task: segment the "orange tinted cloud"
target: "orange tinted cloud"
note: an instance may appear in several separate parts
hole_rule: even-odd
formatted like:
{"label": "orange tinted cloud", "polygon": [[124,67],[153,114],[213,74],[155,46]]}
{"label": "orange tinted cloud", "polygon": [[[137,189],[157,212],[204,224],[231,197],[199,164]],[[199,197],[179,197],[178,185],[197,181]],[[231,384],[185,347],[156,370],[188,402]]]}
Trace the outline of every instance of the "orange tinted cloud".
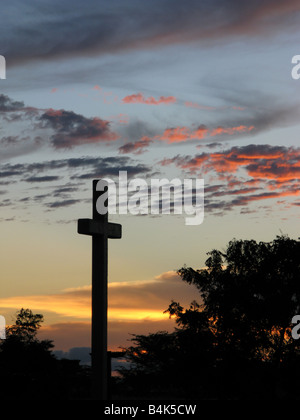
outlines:
{"label": "orange tinted cloud", "polygon": [[243,125],[230,127],[219,127],[210,129],[204,125],[200,125],[200,126],[193,130],[186,127],[178,127],[168,128],[164,130],[163,134],[159,136],[155,136],[155,139],[166,141],[169,143],[174,143],[183,142],[194,139],[202,139],[206,137],[213,137],[224,134],[233,135],[241,133],[245,133],[254,130],[254,126],[247,126]]}
{"label": "orange tinted cloud", "polygon": [[300,149],[286,148],[282,146],[256,145],[252,145],[254,144],[241,147],[234,147],[227,151],[211,153],[204,153],[191,157],[182,157],[178,156],[174,158],[161,161],[163,165],[174,163],[183,169],[200,170],[204,173],[213,170],[219,173],[227,172],[232,174],[241,168],[245,170],[250,177],[262,179],[274,179],[278,181],[286,181],[300,178]]}
{"label": "orange tinted cloud", "polygon": [[287,181],[296,179],[300,179],[300,156],[298,156],[299,162],[295,163],[287,161],[270,161],[260,165],[256,164],[252,164],[247,167],[248,174],[254,177],[262,177],[270,179],[275,179],[279,181]]}
{"label": "orange tinted cloud", "polygon": [[[186,285],[175,272],[171,271],[162,274],[149,281],[123,282],[108,283],[108,300],[109,304],[108,313],[109,320],[116,320],[135,321],[147,319],[152,320],[160,320],[165,319],[167,315],[163,313],[172,299],[179,300],[185,304],[189,304],[194,298],[195,290]],[[23,296],[15,296],[0,299],[0,308],[13,309],[11,308],[19,309],[25,307],[40,312],[47,311],[70,319],[85,320],[90,319],[91,313],[91,286],[84,286],[76,288],[70,288],[56,294]]]}
{"label": "orange tinted cloud", "polygon": [[165,140],[169,143],[173,143],[185,141],[190,140],[191,136],[189,129],[185,127],[178,127],[174,128],[171,128],[165,129],[163,134],[160,137],[161,140]]}
{"label": "orange tinted cloud", "polygon": [[147,98],[144,97],[142,93],[139,93],[135,94],[129,95],[123,98],[122,101],[124,103],[140,103],[150,105],[170,104],[176,102],[176,98],[174,96],[170,96],[166,97],[162,96],[161,95],[159,99],[155,99],[155,98],[151,96]]}
{"label": "orange tinted cloud", "polygon": [[[162,330],[173,330],[175,326],[174,320],[169,318],[168,314],[163,313],[168,307],[172,299],[179,302],[186,308],[194,299],[201,303],[201,297],[195,288],[188,285],[173,271],[169,271],[157,276],[151,281],[120,282],[108,283],[108,343],[109,349],[116,349],[120,346],[127,346],[132,334],[145,334]],[[9,297],[0,299],[0,306],[2,315],[7,311],[16,311],[22,308],[29,308],[35,313],[42,313],[46,319],[39,333],[39,338],[54,340],[55,349],[66,351],[72,347],[90,346],[91,316],[91,286],[65,289],[61,293],[45,295],[17,296]],[[50,317],[51,323],[47,322]]]}
{"label": "orange tinted cloud", "polygon": [[275,179],[278,181],[286,181],[296,179],[300,177],[300,153],[299,149],[286,148],[282,147],[267,147],[263,145],[251,146],[241,148],[234,148],[227,153],[212,154],[211,158],[215,168],[219,170],[225,170],[223,169],[234,171],[239,167],[245,167],[248,174],[254,178],[260,178]]}
{"label": "orange tinted cloud", "polygon": [[239,126],[226,128],[222,127],[218,127],[210,132],[210,136],[214,136],[222,134],[233,134],[237,132],[241,132],[252,131],[254,128],[253,124],[252,126],[239,125],[241,126]]}
{"label": "orange tinted cloud", "polygon": [[201,125],[191,133],[191,138],[203,139],[207,135],[209,131],[206,127],[207,126]]}
{"label": "orange tinted cloud", "polygon": [[[160,162],[163,165],[167,165],[174,164],[182,169],[201,174],[208,174],[212,176],[216,173],[219,181],[224,181],[219,186],[206,186],[206,209],[209,211],[225,211],[230,210],[235,206],[247,205],[252,202],[283,197],[295,197],[299,195],[300,191],[298,186],[300,178],[300,149],[288,148],[282,146],[260,145],[249,144],[251,145],[239,147],[234,147],[226,151],[214,153],[205,153],[199,154],[193,157],[189,156],[176,156],[173,158],[165,159]],[[222,196],[227,197],[226,201],[220,202],[217,198]],[[245,179],[245,173],[249,178]]]}

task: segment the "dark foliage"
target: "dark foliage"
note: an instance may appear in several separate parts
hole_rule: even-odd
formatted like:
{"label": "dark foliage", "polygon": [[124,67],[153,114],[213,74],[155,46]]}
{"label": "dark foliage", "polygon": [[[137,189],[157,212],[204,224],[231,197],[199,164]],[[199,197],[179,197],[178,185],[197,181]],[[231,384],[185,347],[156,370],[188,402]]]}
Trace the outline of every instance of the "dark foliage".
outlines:
{"label": "dark foliage", "polygon": [[47,340],[37,340],[37,332],[43,320],[43,316],[39,314],[34,314],[28,309],[21,309],[17,316],[15,324],[7,329],[6,334],[6,339],[0,341],[0,372],[1,380],[0,391],[2,400],[52,400],[84,399],[89,396],[89,373],[87,369],[79,365],[79,361],[66,359],[58,360],[51,351],[53,345],[51,341]]}
{"label": "dark foliage", "polygon": [[151,396],[159,398],[236,399],[300,399],[300,388],[297,379],[300,363],[299,342],[291,337],[292,319],[300,310],[300,242],[282,236],[269,243],[241,240],[234,240],[230,242],[225,252],[214,250],[210,252],[204,269],[195,270],[189,267],[183,267],[178,272],[184,282],[196,286],[199,292],[200,305],[195,300],[186,311],[178,302],[171,302],[166,312],[175,317],[177,326],[173,333],[160,332],[146,336],[136,334],[132,339],[134,344],[126,349],[128,359],[131,363],[129,368],[119,369],[122,376],[120,384],[127,395]]}

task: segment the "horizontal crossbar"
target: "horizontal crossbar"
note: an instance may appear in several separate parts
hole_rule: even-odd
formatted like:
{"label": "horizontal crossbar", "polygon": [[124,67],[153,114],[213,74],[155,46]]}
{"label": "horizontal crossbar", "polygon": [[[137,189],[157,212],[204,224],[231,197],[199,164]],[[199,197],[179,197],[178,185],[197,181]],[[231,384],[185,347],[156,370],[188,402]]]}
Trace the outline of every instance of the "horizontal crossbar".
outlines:
{"label": "horizontal crossbar", "polygon": [[119,224],[107,222],[108,223],[97,220],[89,219],[78,219],[77,230],[79,234],[83,234],[93,236],[97,236],[101,235],[111,239],[120,239],[122,236],[122,226]]}

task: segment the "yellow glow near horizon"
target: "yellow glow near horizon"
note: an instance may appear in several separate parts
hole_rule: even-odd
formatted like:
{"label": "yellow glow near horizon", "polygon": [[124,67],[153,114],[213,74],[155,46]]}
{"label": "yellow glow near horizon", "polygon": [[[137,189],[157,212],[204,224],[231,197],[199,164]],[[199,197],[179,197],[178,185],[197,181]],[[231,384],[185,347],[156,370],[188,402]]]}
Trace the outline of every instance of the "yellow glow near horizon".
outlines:
{"label": "yellow glow near horizon", "polygon": [[[61,316],[70,317],[78,319],[91,319],[91,311],[90,302],[87,298],[80,301],[73,301],[69,298],[64,300],[62,296],[56,295],[55,296],[49,295],[44,296],[29,296],[23,297],[23,296],[0,299],[0,307],[8,309],[19,309],[22,307],[30,308],[31,310],[41,312],[45,311],[54,313]],[[137,308],[108,308],[108,320],[125,320],[127,321],[132,320],[138,321],[147,319],[152,320],[161,320],[166,319],[167,315],[161,310]]]}

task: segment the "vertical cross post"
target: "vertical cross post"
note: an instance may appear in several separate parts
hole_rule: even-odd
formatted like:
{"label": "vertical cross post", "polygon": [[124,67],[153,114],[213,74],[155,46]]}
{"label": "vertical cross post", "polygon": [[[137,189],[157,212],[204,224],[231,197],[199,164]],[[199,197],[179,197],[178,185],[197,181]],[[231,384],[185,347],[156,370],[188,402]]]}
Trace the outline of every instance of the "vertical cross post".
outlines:
{"label": "vertical cross post", "polygon": [[108,238],[122,238],[121,225],[108,222],[108,214],[99,214],[96,205],[98,198],[103,194],[107,194],[107,191],[101,190],[97,190],[98,180],[93,180],[93,202],[92,219],[79,219],[77,227],[78,233],[92,236],[92,337],[91,341],[92,377],[92,398],[98,400],[104,400],[108,399],[108,379],[107,337],[108,279],[107,281],[108,269]]}

